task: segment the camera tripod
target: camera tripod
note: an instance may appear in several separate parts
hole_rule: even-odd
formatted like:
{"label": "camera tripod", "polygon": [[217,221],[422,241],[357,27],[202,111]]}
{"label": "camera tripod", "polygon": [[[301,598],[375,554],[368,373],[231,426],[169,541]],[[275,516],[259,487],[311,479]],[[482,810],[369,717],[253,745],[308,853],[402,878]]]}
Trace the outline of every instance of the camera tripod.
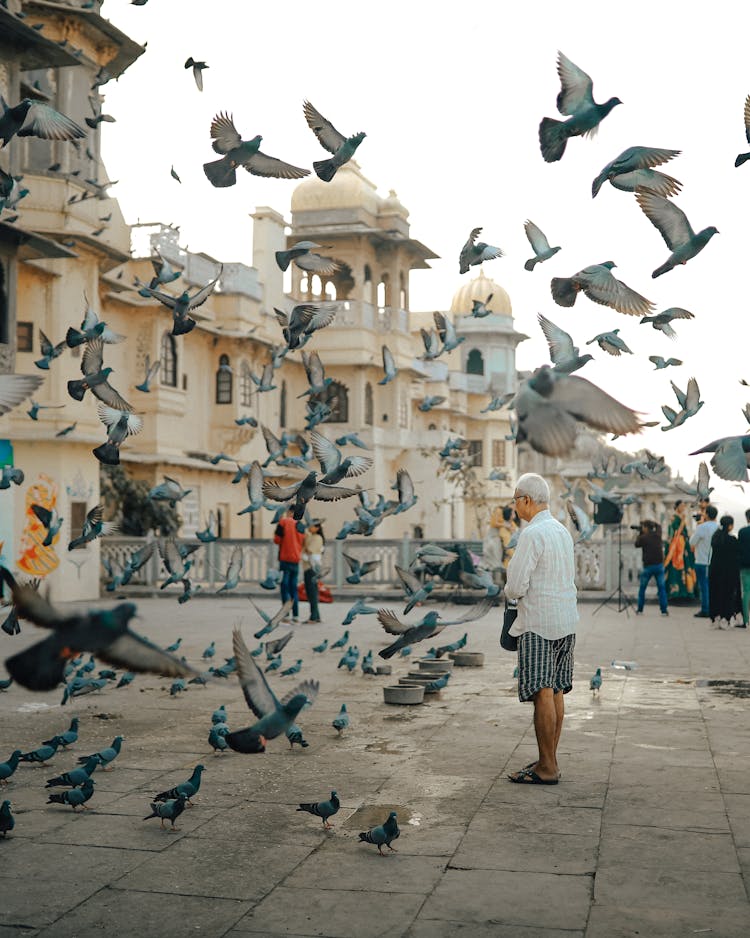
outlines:
{"label": "camera tripod", "polygon": [[622,522],[620,521],[617,526],[617,544],[618,548],[617,553],[618,569],[617,586],[615,590],[605,598],[602,602],[598,604],[592,615],[596,614],[603,606],[612,606],[616,601],[616,610],[619,614],[624,611],[629,617],[629,608],[636,605],[635,601],[623,590],[622,581],[623,564],[622,559]]}

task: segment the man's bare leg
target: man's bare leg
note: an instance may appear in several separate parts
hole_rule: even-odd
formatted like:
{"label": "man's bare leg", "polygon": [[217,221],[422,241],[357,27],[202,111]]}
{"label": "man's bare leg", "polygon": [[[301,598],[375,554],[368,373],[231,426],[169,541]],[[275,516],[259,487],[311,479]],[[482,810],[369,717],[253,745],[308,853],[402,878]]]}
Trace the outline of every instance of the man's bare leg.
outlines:
{"label": "man's bare leg", "polygon": [[564,694],[560,691],[554,693],[554,700],[556,716],[556,725],[554,741],[554,753],[558,776],[560,775],[557,757],[557,751],[562,729],[564,718]]}

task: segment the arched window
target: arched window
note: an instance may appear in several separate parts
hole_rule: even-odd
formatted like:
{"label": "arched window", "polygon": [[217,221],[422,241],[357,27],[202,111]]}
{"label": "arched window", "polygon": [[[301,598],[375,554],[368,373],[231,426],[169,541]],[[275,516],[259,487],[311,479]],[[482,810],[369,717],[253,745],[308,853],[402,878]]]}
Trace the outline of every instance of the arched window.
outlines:
{"label": "arched window", "polygon": [[331,408],[331,414],[327,421],[330,423],[343,423],[348,422],[348,390],[344,385],[336,381],[332,381],[330,385],[319,395],[315,395],[315,400],[321,403],[326,404]]}
{"label": "arched window", "polygon": [[253,402],[253,389],[254,385],[251,376],[251,369],[247,361],[243,359],[240,369],[240,402],[242,406],[250,407]]}
{"label": "arched window", "polygon": [[387,273],[384,273],[377,288],[377,305],[380,309],[390,305],[389,277]]}
{"label": "arched window", "polygon": [[372,303],[373,301],[374,292],[372,278],[372,272],[370,266],[366,264],[364,267],[364,273],[363,298],[365,302]]}
{"label": "arched window", "polygon": [[287,386],[286,381],[282,381],[282,384],[280,392],[279,405],[279,424],[281,428],[286,428],[287,396]]}
{"label": "arched window", "polygon": [[330,301],[336,301],[337,297],[337,289],[335,284],[331,281],[327,281],[324,286],[323,291],[323,296],[325,300]]}
{"label": "arched window", "polygon": [[320,297],[322,294],[322,284],[321,279],[316,273],[311,280],[311,291],[315,297]]}
{"label": "arched window", "polygon": [[477,375],[484,375],[484,362],[482,354],[479,349],[473,349],[469,351],[466,362],[466,373]]}
{"label": "arched window", "polygon": [[159,371],[161,385],[173,387],[177,387],[177,354],[175,338],[169,333],[164,333],[161,343],[161,367]]}
{"label": "arched window", "polygon": [[233,376],[231,367],[229,362],[229,358],[226,354],[222,354],[219,358],[219,366],[216,373],[216,404],[230,404],[232,401],[232,392]]}
{"label": "arched window", "polygon": [[399,279],[399,308],[406,310],[408,307],[408,296],[406,282],[403,272],[400,272]]}
{"label": "arched window", "polygon": [[364,394],[364,421],[365,425],[372,426],[374,422],[374,413],[373,390],[371,383],[368,381],[365,385]]}

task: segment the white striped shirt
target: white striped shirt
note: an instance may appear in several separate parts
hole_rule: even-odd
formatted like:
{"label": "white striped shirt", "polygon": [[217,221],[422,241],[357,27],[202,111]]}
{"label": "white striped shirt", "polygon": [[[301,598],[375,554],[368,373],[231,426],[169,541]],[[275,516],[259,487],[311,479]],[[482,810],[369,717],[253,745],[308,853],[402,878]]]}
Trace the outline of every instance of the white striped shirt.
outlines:
{"label": "white striped shirt", "polygon": [[575,632],[578,619],[575,581],[575,568],[573,542],[568,530],[545,509],[537,513],[521,532],[515,551],[508,565],[505,595],[508,600],[518,600],[518,615],[510,633],[517,636],[531,630],[546,639],[554,640]]}

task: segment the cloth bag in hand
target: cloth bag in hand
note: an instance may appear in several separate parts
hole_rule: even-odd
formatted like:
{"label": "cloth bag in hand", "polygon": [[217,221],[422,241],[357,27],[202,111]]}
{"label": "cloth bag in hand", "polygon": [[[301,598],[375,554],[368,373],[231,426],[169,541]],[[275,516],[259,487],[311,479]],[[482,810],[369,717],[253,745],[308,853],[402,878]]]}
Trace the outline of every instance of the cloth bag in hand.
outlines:
{"label": "cloth bag in hand", "polygon": [[500,644],[503,649],[510,652],[517,652],[518,644],[518,638],[510,634],[510,630],[516,620],[518,612],[517,605],[506,602],[500,638]]}

